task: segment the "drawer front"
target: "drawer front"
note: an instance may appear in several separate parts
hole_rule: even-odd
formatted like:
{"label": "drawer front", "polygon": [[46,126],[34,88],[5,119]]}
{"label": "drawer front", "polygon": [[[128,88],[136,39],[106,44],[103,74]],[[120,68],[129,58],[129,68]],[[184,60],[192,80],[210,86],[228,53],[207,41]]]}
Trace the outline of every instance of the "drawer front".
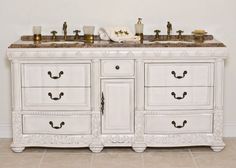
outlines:
{"label": "drawer front", "polygon": [[214,64],[212,63],[175,63],[167,64],[163,63],[157,64],[149,63],[151,64],[145,64],[145,85],[148,86],[213,86],[213,78]]}
{"label": "drawer front", "polygon": [[213,118],[212,114],[194,114],[190,115],[145,115],[145,133],[148,134],[166,134],[173,133],[171,134],[180,133],[212,133],[212,122]]}
{"label": "drawer front", "polygon": [[22,89],[23,97],[23,109],[26,110],[90,110],[90,88],[24,88]]}
{"label": "drawer front", "polygon": [[145,88],[145,108],[146,110],[177,109],[212,109],[213,107],[213,87],[148,87],[150,88]]}
{"label": "drawer front", "polygon": [[91,116],[89,115],[80,115],[66,116],[38,115],[23,115],[23,134],[91,134]]}
{"label": "drawer front", "polygon": [[134,60],[102,60],[101,63],[101,75],[106,77],[127,76],[134,76]]}
{"label": "drawer front", "polygon": [[22,70],[23,77],[22,84],[25,87],[49,86],[79,86],[90,86],[90,64],[24,64]]}

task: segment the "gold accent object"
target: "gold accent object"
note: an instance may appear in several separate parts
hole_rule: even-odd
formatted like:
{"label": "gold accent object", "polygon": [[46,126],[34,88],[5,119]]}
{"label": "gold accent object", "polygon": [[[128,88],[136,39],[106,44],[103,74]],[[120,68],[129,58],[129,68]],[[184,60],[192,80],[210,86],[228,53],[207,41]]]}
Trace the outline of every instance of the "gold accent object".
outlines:
{"label": "gold accent object", "polygon": [[42,35],[40,34],[34,34],[33,36],[33,40],[36,42],[40,42],[42,39]]}
{"label": "gold accent object", "polygon": [[185,31],[179,30],[175,32],[178,33],[178,39],[182,39],[182,33],[185,33],[183,32]]}
{"label": "gold accent object", "polygon": [[155,35],[155,39],[159,39],[160,35],[159,35],[161,31],[157,29],[155,30],[154,31]]}
{"label": "gold accent object", "polygon": [[142,24],[142,21],[141,23],[142,19],[143,18],[138,18],[138,20],[137,24]]}
{"label": "gold accent object", "polygon": [[79,40],[79,33],[82,31],[78,30],[74,30],[73,32],[75,33],[74,40]]}
{"label": "gold accent object", "polygon": [[143,42],[144,37],[143,33],[136,33],[135,36],[139,36],[140,37],[140,41]]}
{"label": "gold accent object", "polygon": [[199,43],[203,43],[205,40],[204,36],[208,33],[204,30],[194,30],[192,33],[194,37],[195,42]]}
{"label": "gold accent object", "polygon": [[84,36],[84,42],[87,43],[94,43],[94,35],[86,34]]}
{"label": "gold accent object", "polygon": [[52,40],[55,41],[56,41],[56,37],[57,31],[53,31],[55,30],[51,31],[52,36]]}
{"label": "gold accent object", "polygon": [[67,38],[67,22],[64,22],[63,25],[63,29],[62,27],[64,34],[64,39],[66,42]]}
{"label": "gold accent object", "polygon": [[172,25],[168,20],[167,25],[167,38],[171,38],[170,37],[172,30]]}

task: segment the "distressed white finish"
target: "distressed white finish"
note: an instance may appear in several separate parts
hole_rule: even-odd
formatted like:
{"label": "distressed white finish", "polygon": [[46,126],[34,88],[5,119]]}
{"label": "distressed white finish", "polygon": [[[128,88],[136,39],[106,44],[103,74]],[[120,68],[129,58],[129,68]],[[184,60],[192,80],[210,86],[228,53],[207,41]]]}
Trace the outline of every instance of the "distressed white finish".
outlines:
{"label": "distressed white finish", "polygon": [[[173,109],[180,109],[184,110],[189,109],[212,109],[213,107],[213,87],[147,87],[149,88],[145,88],[145,109],[148,110],[154,110]],[[178,97],[182,99],[177,99]]]}
{"label": "distressed white finish", "polygon": [[133,134],[134,132],[134,80],[132,79],[103,79],[101,84],[102,90],[101,90],[104,95],[104,102],[105,102],[103,115],[102,116],[102,133],[105,134],[120,134],[124,133],[129,134],[127,133]]}
{"label": "distressed white finish", "polygon": [[[145,73],[146,71],[145,78],[145,86],[213,86],[213,77],[214,64],[212,63],[162,63],[158,64],[148,63],[150,64],[145,64]],[[175,77],[179,77],[177,76],[184,77],[180,79],[179,79]],[[183,73],[186,72],[186,74]],[[174,73],[176,74],[171,74]]]}
{"label": "distressed white finish", "polygon": [[[213,120],[212,114],[191,114],[185,115],[187,114],[181,115],[175,115],[171,114],[173,115],[145,115],[145,133],[148,134],[167,134],[188,133],[212,133],[212,118]],[[185,120],[187,121],[183,128],[179,129],[174,127],[172,123],[174,121],[176,124],[176,126],[180,126],[182,127]]]}
{"label": "distressed white finish", "polygon": [[134,74],[134,60],[102,60],[101,63],[101,75],[107,77],[114,77],[119,76],[117,77],[131,76],[131,78]]}
{"label": "distressed white finish", "polygon": [[[91,134],[91,115],[75,115],[65,116],[45,115],[23,115],[23,134],[52,134],[50,135],[62,134],[66,135],[71,134],[75,135],[82,134]],[[61,127],[61,129],[52,129],[52,127],[59,127],[62,122],[64,122],[64,123]],[[50,120],[54,124],[52,125],[49,124]]]}
{"label": "distressed white finish", "polygon": [[[89,110],[91,109],[90,104],[90,88],[82,88],[56,87],[52,88],[50,87],[44,88],[46,87],[43,87],[39,88],[22,88],[22,108],[25,110]],[[53,100],[53,98],[61,98],[58,100]],[[51,93],[51,97],[47,94]],[[62,94],[63,92],[63,95],[59,95]]]}
{"label": "distressed white finish", "polygon": [[[221,151],[224,147],[224,143],[222,139],[223,119],[223,105],[224,59],[228,57],[226,48],[67,48],[59,49],[9,49],[7,53],[12,65],[12,111],[13,137],[12,150],[16,152],[21,152],[26,147],[32,146],[69,147],[89,147],[94,152],[100,152],[104,146],[132,146],[136,152],[143,152],[146,147],[182,146],[205,145],[210,146],[215,151]],[[50,106],[45,106],[42,110],[40,106],[35,106],[35,108],[24,110],[24,99],[25,89],[36,87],[28,83],[31,75],[25,78],[25,74],[30,73],[24,66],[33,64],[43,66],[49,65],[52,67],[56,66],[56,70],[52,70],[55,74],[62,69],[61,65],[74,64],[72,66],[86,64],[91,68],[82,71],[82,81],[83,85],[78,83],[80,76],[75,76],[75,83],[67,81],[62,85],[56,82],[50,85],[42,81],[38,81],[36,88],[43,90],[48,87],[53,89],[57,89],[61,87],[89,89],[91,94],[89,95],[90,101],[88,108],[83,111],[72,109],[63,103],[57,107],[62,109],[50,109]],[[56,123],[60,123],[59,119],[77,120],[73,116],[79,116],[86,114],[88,117],[84,122],[72,123],[70,131],[76,131],[80,132],[81,127],[83,133],[73,134],[68,133],[61,130],[61,134],[56,134],[55,130],[42,126],[41,130],[37,132],[38,127],[30,128],[35,126],[30,122],[25,122],[22,116],[32,116],[34,119],[42,117],[44,121],[36,121],[42,123],[47,123],[48,119],[55,119]],[[146,104],[147,100],[147,89],[154,89],[156,88],[165,90],[173,89],[180,94],[183,89],[193,88],[187,91],[192,98],[181,104],[182,99],[174,102],[169,98],[154,96],[151,100],[156,103],[154,108],[148,109]],[[120,111],[123,107],[121,105],[123,101],[122,97],[111,98],[112,105],[117,100],[116,107],[106,107],[105,112],[111,116],[105,119],[101,112],[101,92],[107,88],[111,88],[112,91],[121,89],[122,92],[120,96],[126,96],[125,100],[133,100],[135,106],[124,104],[124,111]],[[105,133],[102,126],[107,122],[115,120],[114,113],[117,113],[118,125],[109,130],[109,133]],[[184,82],[185,78],[179,79],[171,79],[172,75],[168,71],[175,67],[176,75],[180,74],[187,68],[186,82]],[[159,70],[164,72],[155,77],[147,71],[148,65],[153,65],[154,71],[158,74]],[[120,74],[118,70],[109,69],[119,63],[122,69],[124,65],[128,69]],[[175,120],[178,127],[184,119],[188,121],[184,128],[176,128],[170,123]],[[115,82],[109,87],[105,84],[111,81]],[[74,71],[67,67],[69,72],[74,76]],[[164,81],[158,84],[158,76]],[[109,96],[115,96],[111,93],[105,101],[109,102]],[[85,124],[91,120],[91,127]],[[161,101],[164,101],[161,108],[159,108]],[[120,122],[122,117],[124,117],[124,123]],[[28,132],[23,132],[27,126]],[[189,93],[195,90],[194,95]],[[120,110],[113,110],[118,107]],[[72,77],[67,76],[68,80]],[[133,93],[133,97],[129,94]],[[167,124],[166,128],[163,124]],[[105,61],[107,65],[102,62]]]}
{"label": "distressed white finish", "polygon": [[[70,63],[72,64],[23,64],[22,67],[22,85],[25,87],[38,87],[43,86],[47,87],[54,86],[62,87],[75,86],[90,86],[90,64],[74,64]],[[59,77],[59,73],[62,72],[64,73],[56,80],[52,80],[52,79],[48,73],[49,72],[51,72],[51,76],[54,77]]]}

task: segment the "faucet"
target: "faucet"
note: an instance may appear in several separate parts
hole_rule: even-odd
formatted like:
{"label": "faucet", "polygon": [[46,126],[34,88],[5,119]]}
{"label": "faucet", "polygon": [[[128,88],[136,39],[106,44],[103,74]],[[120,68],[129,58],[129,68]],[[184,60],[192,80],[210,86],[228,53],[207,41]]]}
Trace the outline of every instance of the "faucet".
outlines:
{"label": "faucet", "polygon": [[167,37],[169,40],[172,30],[172,25],[168,20],[167,25]]}
{"label": "faucet", "polygon": [[67,23],[65,22],[64,21],[63,25],[64,39],[66,42],[67,38]]}

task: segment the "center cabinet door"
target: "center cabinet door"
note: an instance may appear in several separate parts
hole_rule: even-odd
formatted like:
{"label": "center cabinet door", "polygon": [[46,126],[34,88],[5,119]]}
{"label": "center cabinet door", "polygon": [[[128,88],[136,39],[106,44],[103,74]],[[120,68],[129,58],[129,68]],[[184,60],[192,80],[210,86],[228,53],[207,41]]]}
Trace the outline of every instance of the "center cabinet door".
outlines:
{"label": "center cabinet door", "polygon": [[126,134],[133,133],[134,131],[134,80],[132,79],[104,79],[103,81],[102,79],[101,89],[102,87],[101,97],[103,97],[103,102],[104,102],[102,114],[102,133],[105,134],[118,134],[122,133]]}

